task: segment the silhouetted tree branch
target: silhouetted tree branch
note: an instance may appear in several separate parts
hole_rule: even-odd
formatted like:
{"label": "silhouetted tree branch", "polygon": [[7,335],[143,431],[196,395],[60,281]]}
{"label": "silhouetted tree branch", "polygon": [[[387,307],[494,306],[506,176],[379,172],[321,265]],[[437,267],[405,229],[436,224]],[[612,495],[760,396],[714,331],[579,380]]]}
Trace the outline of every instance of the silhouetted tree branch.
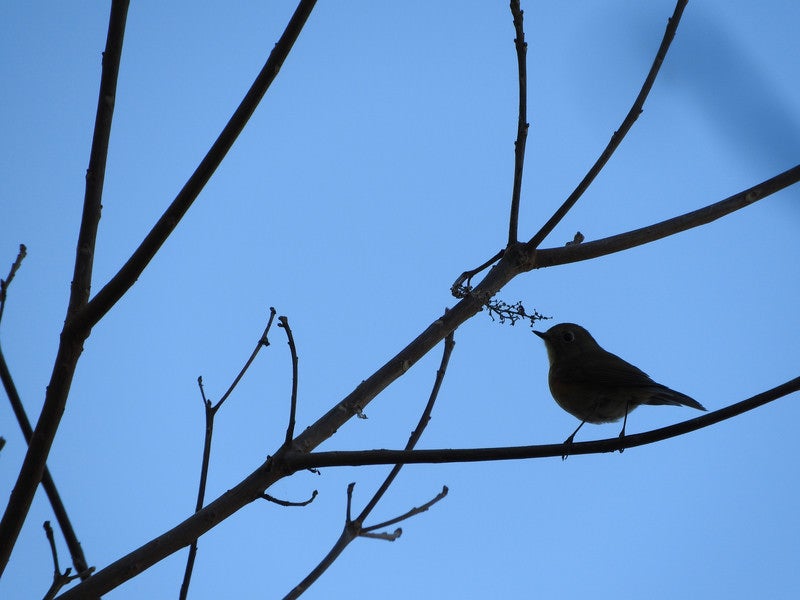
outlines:
{"label": "silhouetted tree branch", "polygon": [[[217,403],[213,404],[206,397],[202,380],[202,376],[198,377],[198,385],[204,407],[205,423],[204,442],[201,465],[201,470],[195,512],[199,511],[203,506],[207,481],[214,424],[216,414],[225,401],[231,394],[251,365],[262,348],[269,345],[268,334],[277,311],[271,306],[268,322],[251,354],[227,390]],[[179,594],[180,600],[186,600],[197,552],[197,539],[190,546],[184,574]]]}
{"label": "silhouetted tree branch", "polygon": [[[346,518],[342,533],[331,549],[315,568],[296,586],[285,596],[284,600],[296,599],[309,588],[328,568],[351,542],[358,537],[372,537],[392,541],[398,538],[403,531],[399,528],[391,533],[374,533],[374,531],[399,522],[426,510],[444,497],[448,493],[445,485],[442,492],[433,499],[420,507],[412,509],[400,517],[371,526],[366,527],[362,525],[398,475],[403,465],[396,463],[384,481],[362,511],[354,520],[351,515],[352,494],[355,483],[349,483],[347,490]],[[443,354],[429,398],[416,427],[412,432],[405,447],[406,451],[413,450],[429,422],[433,408],[443,381],[452,351],[455,345],[453,332],[445,338]]]}
{"label": "silhouetted tree branch", "polygon": [[[76,572],[83,578],[88,577],[90,571],[81,546],[49,469],[45,466],[42,477],[42,484],[71,555],[72,562]],[[0,378],[26,443],[29,443],[34,432],[17,389],[0,344]],[[26,255],[27,248],[21,243],[20,249],[7,277],[0,281],[0,323],[2,320],[9,286]],[[1,449],[4,442],[0,442]]]}
{"label": "silhouetted tree branch", "polygon": [[98,104],[86,183],[83,211],[77,245],[75,265],[65,321],[50,381],[46,391],[44,403],[19,474],[0,523],[0,576],[3,573],[29,510],[35,491],[41,481],[50,449],[64,411],[76,365],[92,327],[71,327],[71,321],[85,306],[89,298],[96,237],[100,214],[106,161],[128,5],[128,0],[113,0],[111,8],[107,40],[103,60]]}

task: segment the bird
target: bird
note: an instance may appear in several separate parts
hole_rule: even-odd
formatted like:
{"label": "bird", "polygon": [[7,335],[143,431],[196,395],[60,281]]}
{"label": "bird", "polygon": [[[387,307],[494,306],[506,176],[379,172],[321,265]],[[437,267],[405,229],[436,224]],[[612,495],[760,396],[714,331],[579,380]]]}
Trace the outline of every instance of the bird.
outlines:
{"label": "bird", "polygon": [[586,422],[597,424],[616,422],[623,418],[623,426],[619,437],[624,438],[628,413],[640,405],[682,405],[705,411],[705,407],[694,399],[654,381],[642,370],[602,348],[585,328],[573,323],[562,323],[553,326],[545,332],[534,331],[545,343],[550,365],[548,379],[551,394],[560,407],[581,421],[577,428],[565,441],[564,445],[571,445],[576,434]]}

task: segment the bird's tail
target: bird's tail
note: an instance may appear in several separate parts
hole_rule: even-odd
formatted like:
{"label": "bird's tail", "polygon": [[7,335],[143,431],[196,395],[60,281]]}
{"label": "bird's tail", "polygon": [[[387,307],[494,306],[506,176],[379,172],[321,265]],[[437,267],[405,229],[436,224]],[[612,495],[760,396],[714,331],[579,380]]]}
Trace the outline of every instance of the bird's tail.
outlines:
{"label": "bird's tail", "polygon": [[692,398],[686,395],[666,387],[660,385],[652,389],[652,393],[646,404],[653,405],[683,405],[704,411],[708,410],[704,406]]}

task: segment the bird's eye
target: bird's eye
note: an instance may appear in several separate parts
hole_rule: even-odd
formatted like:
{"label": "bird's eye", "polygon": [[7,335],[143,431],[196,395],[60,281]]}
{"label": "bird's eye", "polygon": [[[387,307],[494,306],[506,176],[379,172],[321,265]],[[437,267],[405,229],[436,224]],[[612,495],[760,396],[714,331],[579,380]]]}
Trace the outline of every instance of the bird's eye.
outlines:
{"label": "bird's eye", "polygon": [[573,332],[571,331],[565,331],[562,336],[562,338],[565,342],[569,343],[574,341],[575,340],[575,336]]}

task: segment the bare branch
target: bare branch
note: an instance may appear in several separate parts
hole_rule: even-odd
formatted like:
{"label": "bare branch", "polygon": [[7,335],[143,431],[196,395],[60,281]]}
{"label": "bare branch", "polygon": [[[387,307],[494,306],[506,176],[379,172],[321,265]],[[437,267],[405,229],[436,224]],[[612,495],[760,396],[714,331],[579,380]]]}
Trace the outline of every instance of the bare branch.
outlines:
{"label": "bare branch", "polygon": [[4,279],[0,279],[0,322],[2,320],[7,294],[7,290],[14,277],[27,253],[27,249],[24,244],[20,244],[18,254],[9,271],[8,276]]}
{"label": "bare branch", "polygon": [[[412,433],[406,445],[405,450],[413,450],[423,433],[430,420],[430,417],[448,366],[450,357],[455,346],[454,335],[452,331],[445,339],[443,354],[430,395],[422,414],[415,429]],[[357,519],[358,522],[363,523],[377,504],[401,470],[403,464],[395,464],[390,472],[371,500],[367,504]]]}
{"label": "bare branch", "polygon": [[65,323],[41,413],[0,524],[0,576],[7,565],[22,526],[26,518],[36,489],[42,479],[48,455],[66,405],[67,398],[77,363],[91,328],[71,328],[70,323],[74,315],[85,308],[90,292],[95,243],[100,214],[105,168],[128,5],[128,0],[114,0],[111,7],[105,51],[103,55],[101,80],[92,145],[86,179],[85,197],[77,246],[74,271]]}
{"label": "bare branch", "polygon": [[55,597],[59,590],[65,585],[78,578],[87,579],[95,568],[89,568],[75,575],[70,575],[72,569],[68,568],[62,573],[59,566],[58,556],[53,531],[49,521],[44,521],[44,527],[51,551],[54,567],[53,582],[44,597],[44,600],[49,600]]}
{"label": "bare branch", "polygon": [[[198,384],[204,406],[205,424],[204,444],[201,465],[201,472],[196,503],[195,512],[199,511],[203,506],[207,482],[214,425],[214,419],[223,402],[228,398],[248,369],[263,346],[269,345],[268,334],[277,311],[271,306],[268,322],[253,351],[243,367],[220,400],[214,406],[207,398],[204,391],[202,376],[198,377]],[[183,600],[187,597],[198,547],[196,538],[190,546],[187,562],[179,594],[179,599]]]}
{"label": "bare branch", "polygon": [[669,20],[665,33],[650,70],[638,95],[630,110],[617,131],[615,131],[605,149],[590,170],[562,205],[527,244],[528,250],[535,250],[580,198],[608,161],[642,112],[644,103],[650,91],[678,27],[684,9],[689,0],[678,0],[673,15]]}
{"label": "bare branch", "polygon": [[[42,479],[42,484],[70,552],[73,565],[82,578],[88,577],[89,568],[78,539],[49,470],[45,464]],[[29,444],[33,434],[33,430],[3,353],[1,344],[0,347],[0,377],[13,411],[23,434],[25,441]],[[18,255],[12,266],[6,279],[0,281],[0,321],[7,297],[8,288],[26,255],[26,246],[21,243]],[[0,437],[0,450],[6,441]]]}
{"label": "bare branch", "polygon": [[617,451],[653,443],[701,429],[747,412],[794,392],[800,391],[800,376],[785,383],[750,398],[702,416],[665,427],[637,434],[586,442],[575,442],[571,445],[563,444],[467,449],[438,449],[409,451],[399,450],[386,450],[323,452],[303,455],[295,454],[285,457],[287,468],[300,470],[311,467],[354,466],[402,463],[409,464],[494,461],[552,457],[561,457],[568,449],[570,457],[577,454],[594,454]]}
{"label": "bare branch", "polygon": [[298,37],[317,0],[301,0],[280,38],[273,48],[265,64],[235,112],[205,156],[179,193],[130,258],[119,271],[97,294],[74,320],[73,326],[79,328],[90,327],[100,320],[135,282],[191,206],[229,151],[275,78]]}
{"label": "bare branch", "polygon": [[365,536],[367,532],[369,532],[386,527],[388,527],[394,524],[426,511],[432,506],[446,496],[449,490],[448,490],[447,486],[443,486],[442,491],[429,501],[419,507],[415,507],[402,515],[390,520],[368,527],[363,528],[360,535]]}
{"label": "bare branch", "polygon": [[716,203],[694,211],[649,226],[595,241],[573,244],[563,247],[538,250],[534,252],[533,268],[546,267],[591,259],[655,241],[689,229],[704,225],[761,200],[791,185],[800,181],[800,164],[774,177]]}
{"label": "bare branch", "polygon": [[[376,529],[382,528],[410,517],[424,510],[440,499],[441,494],[421,508],[415,508],[400,517],[375,526],[363,528],[363,523],[383,496],[402,468],[402,464],[396,464],[356,520],[352,519],[352,497],[355,483],[350,483],[347,488],[346,516],[344,530],[331,549],[315,568],[285,597],[296,598],[312,585],[333,563],[354,538],[361,536],[394,541],[403,533],[399,528],[392,533],[371,533]],[[431,393],[415,430],[411,434],[405,449],[412,450],[420,438],[429,421],[433,406],[438,395],[455,343],[452,331],[445,340],[443,355]]]}
{"label": "bare branch", "polygon": [[230,395],[246,372],[259,352],[261,348],[269,345],[268,334],[273,322],[276,312],[275,307],[270,307],[270,316],[267,324],[252,353],[241,370],[227,390],[216,404],[214,410],[216,411]]}
{"label": "bare branch", "polygon": [[294,502],[282,500],[276,498],[268,494],[264,493],[260,497],[264,499],[284,507],[303,507],[309,505],[318,496],[318,490],[313,490],[311,497],[307,500],[298,502]]}
{"label": "bare branch", "polygon": [[[45,466],[41,482],[70,553],[72,562],[76,572],[85,578],[89,568],[78,538],[49,469]],[[0,377],[14,413],[21,429],[26,443],[29,443],[33,434],[33,430],[7,364],[1,346],[0,348]]]}
{"label": "bare branch", "polygon": [[297,401],[298,377],[298,358],[293,336],[287,317],[279,316],[279,326],[285,330],[287,337],[291,355],[292,365],[292,386],[290,402],[290,409],[289,420],[286,433],[285,442],[286,447],[290,447],[294,435]]}
{"label": "bare branch", "polygon": [[361,537],[384,540],[385,541],[394,541],[399,538],[402,534],[402,528],[397,528],[392,532],[385,532],[375,533],[362,531],[358,536]]}
{"label": "bare branch", "polygon": [[471,270],[463,272],[451,286],[451,294],[458,299],[466,297],[472,291],[471,280],[474,276],[482,271],[502,258],[505,253],[505,249],[501,249],[500,251],[479,266]]}
{"label": "bare branch", "polygon": [[519,210],[525,153],[526,142],[529,126],[527,119],[527,71],[526,64],[527,44],[525,40],[523,22],[523,13],[521,9],[519,0],[511,0],[510,4],[516,36],[515,43],[518,65],[519,93],[518,126],[515,144],[515,153],[514,176],[509,226],[508,245],[517,243]]}

